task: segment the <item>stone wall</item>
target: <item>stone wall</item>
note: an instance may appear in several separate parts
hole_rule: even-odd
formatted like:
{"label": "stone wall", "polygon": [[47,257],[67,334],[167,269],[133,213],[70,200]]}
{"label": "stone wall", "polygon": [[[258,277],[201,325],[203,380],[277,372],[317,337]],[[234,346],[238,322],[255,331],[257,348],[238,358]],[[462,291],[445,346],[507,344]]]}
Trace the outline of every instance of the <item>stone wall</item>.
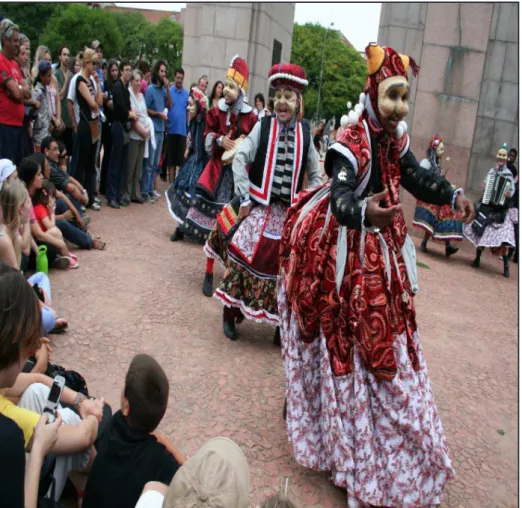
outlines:
{"label": "stone wall", "polygon": [[[480,184],[488,169],[494,165],[496,152],[502,141],[515,146],[518,142],[518,5],[513,3],[396,3],[382,5],[378,43],[387,45],[414,58],[421,67],[419,78],[412,81],[408,120],[413,151],[419,160],[423,158],[431,137],[438,133],[444,140],[449,161],[443,161],[443,165],[449,168],[448,178],[456,185],[465,188],[470,195],[479,192]],[[411,224],[415,203],[411,196],[404,195],[405,218]]]}
{"label": "stone wall", "polygon": [[286,62],[290,60],[295,5],[294,3],[187,3],[183,16],[184,40],[182,65],[185,71],[185,83],[187,87],[205,73],[209,76],[209,88],[218,80],[224,81],[224,76],[232,58],[237,54],[246,60],[250,68],[248,97],[251,104],[256,93],[260,92],[268,96],[267,76],[272,63],[272,54],[275,38],[282,44],[281,62]]}

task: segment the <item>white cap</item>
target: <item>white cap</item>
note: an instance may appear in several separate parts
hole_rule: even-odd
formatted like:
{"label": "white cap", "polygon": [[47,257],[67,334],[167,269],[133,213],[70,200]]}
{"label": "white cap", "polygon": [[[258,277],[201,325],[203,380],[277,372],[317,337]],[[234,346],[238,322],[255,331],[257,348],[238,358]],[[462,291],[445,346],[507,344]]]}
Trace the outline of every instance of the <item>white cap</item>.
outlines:
{"label": "white cap", "polygon": [[16,167],[12,162],[11,160],[7,159],[0,159],[0,190],[1,190],[3,186],[3,182],[6,181],[13,172],[16,171]]}

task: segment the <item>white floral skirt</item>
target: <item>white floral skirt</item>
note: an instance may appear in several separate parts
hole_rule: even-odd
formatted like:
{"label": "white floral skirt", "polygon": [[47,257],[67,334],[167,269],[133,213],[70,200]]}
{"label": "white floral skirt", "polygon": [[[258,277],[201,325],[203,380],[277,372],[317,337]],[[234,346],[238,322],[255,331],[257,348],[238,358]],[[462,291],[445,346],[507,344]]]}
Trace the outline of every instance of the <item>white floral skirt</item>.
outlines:
{"label": "white floral skirt", "polygon": [[287,429],[297,462],[301,465],[317,471],[331,471],[334,484],[347,490],[347,505],[351,508],[362,508],[370,505],[392,507],[418,507],[435,506],[441,503],[444,486],[454,475],[441,422],[436,408],[418,335],[414,336],[420,368],[417,372],[413,370],[406,348],[406,336],[397,336],[394,346],[397,363],[397,374],[393,381],[380,381],[367,371],[359,355],[357,347],[354,348],[354,373],[347,376],[338,377],[333,375],[325,339],[322,334],[309,345],[301,341],[297,317],[288,305],[281,273],[278,286],[278,298],[282,345],[286,371]]}

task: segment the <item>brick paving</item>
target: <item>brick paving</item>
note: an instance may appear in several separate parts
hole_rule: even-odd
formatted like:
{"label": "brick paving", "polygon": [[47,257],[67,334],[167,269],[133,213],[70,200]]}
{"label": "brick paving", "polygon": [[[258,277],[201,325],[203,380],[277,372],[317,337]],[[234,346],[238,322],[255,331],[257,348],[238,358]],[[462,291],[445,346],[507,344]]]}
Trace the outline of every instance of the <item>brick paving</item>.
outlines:
{"label": "brick paving", "polygon": [[[168,241],[174,226],[162,197],[155,205],[133,205],[127,209],[92,212],[92,229],[109,241],[107,251],[77,252],[81,266],[77,271],[52,272],[54,307],[71,322],[68,334],[52,337],[55,362],[80,371],[85,377],[92,393],[103,397],[117,410],[126,370],[133,355],[142,351],[154,355],[166,370],[171,384],[169,408],[160,428],[190,456],[208,439],[220,435],[232,438],[244,449],[250,465],[252,507],[260,503],[266,496],[277,491],[280,476],[290,477],[291,495],[300,507],[344,507],[343,493],[329,483],[327,474],[308,471],[294,464],[282,416],[284,393],[284,370],[279,350],[272,345],[273,328],[246,322],[240,325],[240,340],[231,343],[221,333],[221,304],[200,294],[205,260],[200,246]],[[517,266],[512,264],[512,279],[502,278],[502,262],[488,253],[483,254],[483,270],[477,271],[469,266],[474,254],[469,244],[448,261],[443,257],[443,247],[430,245],[433,253],[418,253],[418,259],[430,268],[419,268],[421,290],[416,298],[420,332],[434,392],[457,474],[446,490],[444,507],[517,507],[518,389]],[[216,265],[216,280],[223,273]]]}

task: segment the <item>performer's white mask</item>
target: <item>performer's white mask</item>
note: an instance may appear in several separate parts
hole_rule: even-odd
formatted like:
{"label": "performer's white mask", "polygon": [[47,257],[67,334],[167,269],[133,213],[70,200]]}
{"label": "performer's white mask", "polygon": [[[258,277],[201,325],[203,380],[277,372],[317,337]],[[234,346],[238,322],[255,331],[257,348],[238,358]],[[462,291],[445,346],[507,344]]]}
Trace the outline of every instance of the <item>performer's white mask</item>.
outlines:
{"label": "performer's white mask", "polygon": [[288,89],[278,89],[275,94],[274,101],[274,109],[276,113],[278,120],[283,123],[289,122],[293,117],[295,113],[297,107],[298,99],[296,92]]}
{"label": "performer's white mask", "polygon": [[409,91],[409,87],[407,79],[402,76],[392,76],[382,81],[378,87],[378,106],[380,119],[382,127],[388,134],[393,135],[396,131],[399,122],[407,116],[409,109],[408,103]]}
{"label": "performer's white mask", "polygon": [[502,148],[498,150],[497,155],[497,161],[498,165],[502,167],[505,166],[507,162],[508,156],[507,150],[506,150]]}
{"label": "performer's white mask", "polygon": [[228,105],[233,104],[238,99],[239,93],[239,87],[237,83],[233,80],[231,78],[227,77],[225,82],[225,86],[223,92],[224,97],[225,101]]}
{"label": "performer's white mask", "polygon": [[194,100],[192,97],[189,97],[188,104],[187,108],[189,115],[190,118],[194,118],[196,115],[197,110],[195,101]]}
{"label": "performer's white mask", "polygon": [[438,146],[436,148],[436,154],[439,160],[441,160],[445,152],[444,145],[443,141],[442,143],[441,141]]}

